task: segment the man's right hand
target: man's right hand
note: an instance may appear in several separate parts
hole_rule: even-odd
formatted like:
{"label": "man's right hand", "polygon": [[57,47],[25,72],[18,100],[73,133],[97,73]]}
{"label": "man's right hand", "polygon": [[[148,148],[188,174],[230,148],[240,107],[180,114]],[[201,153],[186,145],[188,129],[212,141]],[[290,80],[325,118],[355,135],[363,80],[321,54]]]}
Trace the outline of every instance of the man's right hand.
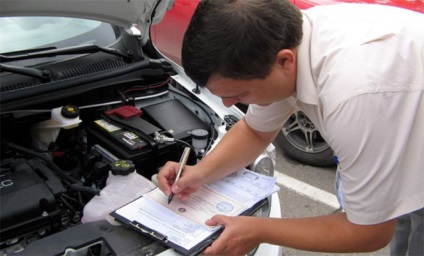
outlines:
{"label": "man's right hand", "polygon": [[175,183],[175,179],[177,175],[179,167],[179,163],[169,161],[162,167],[157,176],[158,184],[160,189],[168,196],[173,192],[174,193],[174,197],[183,200],[188,200],[191,193],[196,191],[203,185],[202,181],[202,177],[196,169],[196,166],[190,166],[186,165],[177,183]]}

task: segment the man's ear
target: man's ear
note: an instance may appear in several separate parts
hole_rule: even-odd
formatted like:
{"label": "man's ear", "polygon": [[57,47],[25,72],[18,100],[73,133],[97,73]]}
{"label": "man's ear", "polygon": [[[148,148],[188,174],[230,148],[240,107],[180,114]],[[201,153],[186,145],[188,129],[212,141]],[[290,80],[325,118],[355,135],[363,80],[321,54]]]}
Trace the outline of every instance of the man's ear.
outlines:
{"label": "man's ear", "polygon": [[290,73],[295,72],[296,68],[296,50],[294,49],[285,49],[281,50],[277,53],[276,64],[285,72]]}

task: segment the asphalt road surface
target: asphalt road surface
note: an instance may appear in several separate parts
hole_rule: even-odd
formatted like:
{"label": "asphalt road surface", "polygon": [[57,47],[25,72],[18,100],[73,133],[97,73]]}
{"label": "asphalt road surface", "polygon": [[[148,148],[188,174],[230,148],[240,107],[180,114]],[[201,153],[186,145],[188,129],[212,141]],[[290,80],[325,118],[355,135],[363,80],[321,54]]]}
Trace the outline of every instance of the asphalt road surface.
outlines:
{"label": "asphalt road surface", "polygon": [[[331,214],[338,210],[338,204],[334,192],[334,183],[336,167],[314,167],[300,163],[285,156],[279,146],[281,143],[280,135],[274,142],[277,153],[277,157],[276,172],[277,182],[280,187],[279,195],[282,213],[283,218],[298,217],[307,217]],[[288,248],[283,248],[283,256],[301,255],[304,256],[343,255],[358,255],[362,256],[369,255],[389,255],[389,249],[386,247],[378,251],[370,253],[340,254],[320,253],[310,252]]]}

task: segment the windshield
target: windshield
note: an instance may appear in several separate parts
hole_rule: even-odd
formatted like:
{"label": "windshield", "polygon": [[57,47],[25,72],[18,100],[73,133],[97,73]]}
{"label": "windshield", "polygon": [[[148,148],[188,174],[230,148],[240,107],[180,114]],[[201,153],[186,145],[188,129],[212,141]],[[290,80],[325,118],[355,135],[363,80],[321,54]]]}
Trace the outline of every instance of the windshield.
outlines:
{"label": "windshield", "polygon": [[99,46],[107,46],[115,42],[119,35],[119,30],[115,29],[112,25],[98,21],[93,20],[59,17],[1,17],[0,22],[0,52],[1,54],[38,48],[51,47],[60,48],[67,47],[90,44],[95,44]]}

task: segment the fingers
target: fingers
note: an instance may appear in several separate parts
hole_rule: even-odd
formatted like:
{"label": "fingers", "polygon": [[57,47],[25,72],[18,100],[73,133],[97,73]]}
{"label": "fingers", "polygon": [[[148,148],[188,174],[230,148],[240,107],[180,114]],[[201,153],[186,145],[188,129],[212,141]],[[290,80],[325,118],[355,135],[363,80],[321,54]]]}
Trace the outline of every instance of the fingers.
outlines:
{"label": "fingers", "polygon": [[216,215],[214,216],[210,219],[206,220],[205,224],[211,226],[216,226],[221,225],[225,226],[225,219],[226,217],[222,215]]}
{"label": "fingers", "polygon": [[157,175],[158,183],[159,188],[168,196],[172,193],[174,193],[174,198],[185,200],[189,200],[189,195],[197,190],[201,185],[197,180],[198,175],[195,175],[196,171],[192,166],[185,166],[184,171],[176,183],[175,182],[179,167],[179,164],[175,162],[167,162],[161,169]]}
{"label": "fingers", "polygon": [[[202,255],[217,255],[218,252],[221,252],[225,251],[225,243],[223,243],[221,237],[219,237],[219,238],[203,251]],[[205,224],[209,226],[214,226],[223,225],[225,228],[226,218],[228,217],[221,215],[215,215],[210,219],[206,220]]]}
{"label": "fingers", "polygon": [[244,255],[250,251],[259,244],[258,240],[255,236],[255,230],[258,226],[252,224],[253,217],[240,216],[236,217],[231,217],[223,215],[217,215],[206,221],[206,225],[220,225],[224,226],[224,230],[216,240],[207,248],[203,251],[202,255]]}
{"label": "fingers", "polygon": [[[225,248],[224,249],[225,244],[221,242],[221,237],[217,237],[219,238],[216,240],[208,247],[203,251],[202,255],[217,255],[219,251],[220,252],[223,252]],[[224,225],[225,227],[225,216],[220,215],[216,215],[209,219],[204,223],[209,226],[213,226]]]}
{"label": "fingers", "polygon": [[167,162],[161,169],[159,172],[157,177],[158,181],[158,185],[161,190],[167,195],[169,196],[172,192],[172,186],[174,183],[178,169],[178,163],[174,162]]}

